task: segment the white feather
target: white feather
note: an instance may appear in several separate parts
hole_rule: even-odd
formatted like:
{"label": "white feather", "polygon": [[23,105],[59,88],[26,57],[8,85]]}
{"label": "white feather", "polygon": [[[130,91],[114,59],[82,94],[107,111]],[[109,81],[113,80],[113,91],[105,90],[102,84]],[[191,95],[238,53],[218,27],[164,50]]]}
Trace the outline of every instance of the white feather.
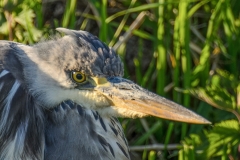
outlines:
{"label": "white feather", "polygon": [[[5,149],[4,147],[4,149],[1,156],[0,155],[0,159],[13,160],[23,160],[23,159],[19,156],[23,154],[23,149],[24,143],[26,132],[28,125],[28,120],[25,121],[25,122],[18,127],[17,131],[13,140],[9,142],[9,143]],[[28,159],[30,160],[30,157],[25,157],[24,160],[28,160]]]}
{"label": "white feather", "polygon": [[14,95],[18,89],[20,85],[21,84],[17,81],[16,80],[12,87],[6,98],[3,103],[5,104],[2,114],[1,119],[0,127],[0,131],[1,133],[4,128],[4,127],[8,127],[6,125],[8,119],[9,113],[9,109],[10,111],[12,99]]}
{"label": "white feather", "polygon": [[5,70],[3,70],[0,75],[0,78],[9,73],[9,71]]}
{"label": "white feather", "polygon": [[[8,143],[2,152],[1,156],[0,154],[0,159],[14,160],[19,159],[20,159],[19,155],[22,155],[25,137],[28,124],[28,119],[18,127],[17,131],[13,140],[8,142]],[[16,80],[11,89],[3,103],[5,103],[5,105],[2,113],[0,127],[0,132],[3,132],[3,130],[8,130],[8,127],[10,126],[6,126],[7,122],[8,120],[9,122],[9,113],[11,106],[12,100],[14,96],[20,85],[21,84],[17,81]],[[3,71],[0,75],[0,77],[5,75],[10,72],[7,71]]]}

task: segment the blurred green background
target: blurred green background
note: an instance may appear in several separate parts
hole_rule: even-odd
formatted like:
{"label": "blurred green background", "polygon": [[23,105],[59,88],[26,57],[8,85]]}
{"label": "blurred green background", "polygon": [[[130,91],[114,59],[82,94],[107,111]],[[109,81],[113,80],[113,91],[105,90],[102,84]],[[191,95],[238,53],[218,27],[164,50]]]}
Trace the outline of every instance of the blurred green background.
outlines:
{"label": "blurred green background", "polygon": [[140,119],[120,119],[130,146],[132,159],[152,160],[157,159],[201,160],[206,159],[215,159],[228,160],[240,159],[240,71],[240,0],[234,0],[106,0],[21,0],[0,0],[0,39],[19,42],[31,45],[39,41],[50,39],[56,33],[55,28],[62,27],[79,30],[86,30],[97,36],[104,42],[115,49],[122,58],[125,64],[125,77],[130,79],[148,89],[189,108],[211,121],[214,125],[195,125],[169,121],[151,117]]}

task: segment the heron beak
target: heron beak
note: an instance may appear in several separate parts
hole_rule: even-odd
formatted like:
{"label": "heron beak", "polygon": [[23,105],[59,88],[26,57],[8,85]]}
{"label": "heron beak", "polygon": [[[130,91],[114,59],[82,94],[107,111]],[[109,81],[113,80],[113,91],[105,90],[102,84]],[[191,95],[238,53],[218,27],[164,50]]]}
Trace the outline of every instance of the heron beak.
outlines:
{"label": "heron beak", "polygon": [[125,79],[120,77],[113,77],[115,78],[103,79],[97,79],[97,91],[98,91],[109,99],[113,106],[137,113],[141,113],[146,116],[149,115],[171,120],[183,122],[199,124],[210,124],[212,123],[202,117],[180,105],[146,90],[131,81]]}

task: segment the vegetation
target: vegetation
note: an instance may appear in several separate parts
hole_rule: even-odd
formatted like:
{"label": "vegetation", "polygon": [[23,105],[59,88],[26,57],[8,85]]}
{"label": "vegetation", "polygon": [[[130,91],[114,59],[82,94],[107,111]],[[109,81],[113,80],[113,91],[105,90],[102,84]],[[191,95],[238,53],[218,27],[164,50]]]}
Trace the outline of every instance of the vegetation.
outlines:
{"label": "vegetation", "polygon": [[[240,16],[240,0],[234,0],[118,0],[94,0],[86,1],[68,0],[64,1],[30,0],[0,0],[0,39],[11,40],[23,43],[30,44],[37,42],[43,37],[48,38],[48,36],[55,33],[54,28],[59,27],[86,30],[100,37],[100,39],[114,48],[124,61],[125,65],[125,77],[131,79],[144,87],[185,106],[203,116],[212,122],[213,126],[185,124],[150,117],[143,119],[121,119],[121,121],[132,150],[132,156],[136,159],[177,159],[181,160],[208,159],[240,159],[240,62]],[[146,149],[141,149],[142,145]]]}

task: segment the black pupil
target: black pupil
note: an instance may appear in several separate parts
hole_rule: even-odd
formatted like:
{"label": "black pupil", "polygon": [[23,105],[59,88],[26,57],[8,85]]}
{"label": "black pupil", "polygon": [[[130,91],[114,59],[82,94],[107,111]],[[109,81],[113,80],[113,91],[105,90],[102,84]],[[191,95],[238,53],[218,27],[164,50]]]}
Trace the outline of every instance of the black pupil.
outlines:
{"label": "black pupil", "polygon": [[76,77],[78,80],[82,80],[83,78],[84,77],[80,74],[77,74]]}

